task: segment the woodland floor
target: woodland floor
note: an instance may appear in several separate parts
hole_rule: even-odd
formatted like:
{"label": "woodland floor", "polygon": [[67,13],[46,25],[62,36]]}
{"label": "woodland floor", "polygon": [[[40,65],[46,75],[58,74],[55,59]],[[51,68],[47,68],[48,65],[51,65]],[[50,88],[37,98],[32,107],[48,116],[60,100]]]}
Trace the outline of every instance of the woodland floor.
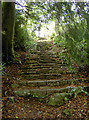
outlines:
{"label": "woodland floor", "polygon": [[[18,52],[16,53],[20,56],[17,58],[20,62],[21,60],[21,63],[15,62],[15,63],[8,66],[4,69],[4,75],[2,81],[3,86],[2,89],[2,118],[5,119],[10,118],[15,119],[13,118],[25,119],[23,118],[34,120],[53,120],[88,120],[89,118],[89,96],[84,93],[80,93],[75,97],[77,98],[73,98],[70,100],[65,102],[65,104],[60,106],[49,106],[45,101],[45,99],[42,99],[41,101],[37,98],[28,97],[28,98],[23,97],[19,97],[14,94],[13,89],[11,85],[12,84],[16,82],[16,79],[22,79],[19,73],[21,72],[20,67],[24,65],[25,57],[26,59],[26,54],[28,54],[28,51],[24,52]],[[82,70],[82,71],[76,73],[77,75],[78,80],[80,77],[80,75],[82,79],[88,79],[89,77],[87,70],[83,69]],[[73,75],[67,74],[67,78],[65,75],[64,78],[69,79],[73,78]],[[9,96],[14,96],[14,102],[10,101]],[[76,66],[78,67],[77,64]]]}

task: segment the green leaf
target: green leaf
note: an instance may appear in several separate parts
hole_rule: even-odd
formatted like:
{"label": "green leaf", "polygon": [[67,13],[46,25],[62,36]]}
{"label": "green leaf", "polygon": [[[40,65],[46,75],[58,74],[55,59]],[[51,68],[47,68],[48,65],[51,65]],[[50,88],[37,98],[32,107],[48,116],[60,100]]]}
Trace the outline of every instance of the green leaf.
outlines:
{"label": "green leaf", "polygon": [[5,96],[7,93],[7,91],[5,91]]}
{"label": "green leaf", "polygon": [[9,99],[14,105],[15,100],[14,102],[14,97],[9,97]]}
{"label": "green leaf", "polygon": [[68,101],[69,100],[66,96],[65,99],[65,101]]}
{"label": "green leaf", "polygon": [[75,91],[74,96],[75,99],[77,95],[77,94]]}
{"label": "green leaf", "polygon": [[18,116],[15,117],[18,118]]}

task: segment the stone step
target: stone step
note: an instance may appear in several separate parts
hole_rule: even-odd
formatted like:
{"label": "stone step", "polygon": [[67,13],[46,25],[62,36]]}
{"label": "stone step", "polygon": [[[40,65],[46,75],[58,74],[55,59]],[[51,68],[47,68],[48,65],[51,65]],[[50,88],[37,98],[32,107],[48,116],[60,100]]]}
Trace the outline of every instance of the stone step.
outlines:
{"label": "stone step", "polygon": [[[67,68],[63,67],[65,66],[61,67],[63,66],[60,67],[56,66],[57,67],[50,66],[52,67],[46,66],[37,66],[31,67],[32,66],[28,67],[24,67],[20,68],[21,71],[27,73],[34,73],[32,74],[37,73],[52,73],[52,71],[55,73],[59,73],[64,74],[65,73],[66,75],[66,73],[70,74],[72,72],[67,72]],[[57,71],[58,72],[56,72],[56,71]],[[23,73],[22,72],[22,74],[23,74]]]}
{"label": "stone step", "polygon": [[45,57],[41,56],[43,57],[39,56],[37,57],[31,57],[27,58],[27,61],[31,61],[32,60],[42,62],[42,61],[46,62],[49,61],[47,62],[51,61],[49,62],[55,62],[53,61],[58,62],[62,60],[58,57],[53,58],[55,57],[49,57],[43,56]]}
{"label": "stone step", "polygon": [[24,69],[26,70],[21,70],[23,71],[19,74],[21,75],[28,74],[26,75],[35,74],[40,74],[38,75],[42,74],[46,74],[48,73],[51,74],[49,73],[62,74],[72,74],[72,72],[68,72],[58,69],[60,70],[56,69],[35,69],[37,70],[33,69],[35,70],[31,69],[26,69],[28,70]]}
{"label": "stone step", "polygon": [[49,73],[62,74],[73,74],[73,72],[69,72],[64,68],[59,68],[61,69],[55,68],[42,68],[38,69],[40,68],[36,69],[23,69],[25,68],[21,69],[21,71],[20,75],[29,74],[45,74]]}
{"label": "stone step", "polygon": [[36,54],[41,56],[42,55],[53,56],[57,56],[56,52],[51,52],[53,51],[49,52],[48,50],[43,51],[45,52],[40,52]]}
{"label": "stone step", "polygon": [[44,56],[40,57],[33,57],[29,58],[28,62],[29,61],[33,60],[31,61],[35,60],[33,61],[45,61],[43,62],[48,61],[52,62],[55,61],[56,63],[57,59],[61,60],[59,59],[61,58],[56,58],[58,57],[54,58],[50,57],[52,58],[48,57],[44,57],[46,56],[42,57]]}
{"label": "stone step", "polygon": [[59,59],[61,62],[61,59],[59,58],[45,57],[39,57],[41,56],[37,57],[27,57],[27,62],[32,60],[36,62],[38,61],[41,62],[50,62],[48,61],[53,62],[55,62],[53,61],[58,62],[59,62]]}
{"label": "stone step", "polygon": [[43,65],[41,66],[46,65],[44,66],[48,65],[46,66],[50,65],[48,66],[57,65],[61,65],[59,66],[63,65],[61,66],[66,66],[66,64],[63,64],[55,62],[51,62],[47,61],[49,62],[42,62],[30,63],[26,63],[27,66],[28,64],[33,66],[38,65]]}
{"label": "stone step", "polygon": [[32,57],[35,58],[60,58],[56,55],[55,55],[44,53],[46,54],[39,54],[41,55],[35,54],[36,55],[33,54],[29,55],[30,60]]}
{"label": "stone step", "polygon": [[63,65],[66,69],[66,65],[64,64],[62,64],[58,63],[60,64],[54,63],[37,63],[27,64],[28,63],[24,64],[26,66],[24,67],[29,67],[33,68],[37,67],[40,68],[38,67],[42,68],[43,67],[44,68],[45,67],[49,68],[47,67],[51,68],[50,67],[54,68],[58,68],[58,69],[63,67]]}
{"label": "stone step", "polygon": [[25,68],[21,69],[21,71],[20,75],[24,75],[25,74],[29,75],[32,74],[40,74],[38,75],[43,74],[73,74],[73,72],[66,71],[68,70],[65,68],[54,68],[50,67],[52,68],[44,68],[32,69],[34,68],[30,69],[23,69]]}
{"label": "stone step", "polygon": [[30,96],[40,98],[44,98],[55,93],[72,93],[72,91],[77,92],[77,93],[83,91],[81,90],[85,89],[86,86],[82,87],[81,86],[77,87],[73,87],[67,86],[69,87],[61,88],[53,88],[55,89],[51,88],[49,89],[50,88],[36,89],[31,89],[33,88],[29,89],[22,89],[20,88],[14,91],[14,92],[17,96],[21,96],[25,97]]}
{"label": "stone step", "polygon": [[56,55],[56,52],[52,51],[51,52],[48,50],[44,50],[46,51],[33,51],[28,53],[31,55]]}
{"label": "stone step", "polygon": [[[50,68],[51,69],[56,67],[53,66],[37,66],[27,65],[26,67],[26,64],[24,68],[22,65],[21,69],[41,69]],[[56,68],[58,68],[57,66]]]}
{"label": "stone step", "polygon": [[30,66],[26,67],[23,67],[21,68],[22,72],[32,72],[43,71],[45,71],[43,72],[48,71],[46,72],[54,70],[52,71],[58,71],[58,70],[62,72],[66,71],[67,70],[65,66],[61,66],[58,68],[57,66],[56,68],[51,66],[52,67],[46,66],[41,67],[43,66],[41,66],[32,68],[31,66],[29,67]]}
{"label": "stone step", "polygon": [[29,56],[32,55],[40,55],[38,56],[43,55],[53,55],[53,56],[58,54],[54,51],[44,50],[46,51],[40,51],[38,50],[36,51],[29,52]]}
{"label": "stone step", "polygon": [[72,79],[68,80],[41,80],[37,81],[39,80],[35,81],[26,81],[28,80],[23,81],[19,81],[19,85],[22,86],[20,85],[24,86],[25,84],[25,86],[34,87],[49,86],[58,86],[71,85],[78,85],[82,83],[83,83],[87,84],[88,82],[88,80],[80,79]]}
{"label": "stone step", "polygon": [[41,52],[37,53],[37,55],[41,56],[45,55],[43,56],[57,56],[56,53],[51,53],[47,51],[45,52]]}
{"label": "stone step", "polygon": [[51,58],[58,58],[58,56],[54,54],[52,54],[48,53],[50,54],[46,53],[44,54],[39,54],[37,55],[41,57],[40,58],[44,57],[44,56],[48,58],[48,57]]}
{"label": "stone step", "polygon": [[67,64],[65,63],[60,62],[56,61],[49,61],[51,60],[47,61],[45,60],[39,61],[41,60],[37,61],[31,60],[32,61],[27,61],[23,64],[26,65],[41,65],[39,66],[43,65],[41,66],[46,65],[44,66],[48,65],[46,66],[50,65],[48,66],[54,65],[67,66]]}
{"label": "stone step", "polygon": [[36,50],[28,52],[31,54],[38,54],[43,53],[44,54],[46,52],[38,50]]}
{"label": "stone step", "polygon": [[63,68],[64,69],[65,68],[66,70],[66,66],[65,65],[57,64],[47,64],[49,65],[45,64],[47,65],[44,64],[40,65],[36,64],[38,65],[34,64],[28,64],[23,66],[22,65],[21,69],[37,69],[44,68],[42,69],[47,68],[57,68],[55,69],[59,68],[57,69]]}
{"label": "stone step", "polygon": [[51,55],[40,55],[40,57],[39,55],[40,59],[59,59],[59,57]]}
{"label": "stone step", "polygon": [[[21,69],[25,69],[23,70],[27,69],[31,70],[30,69],[32,70],[41,69],[47,68],[45,69],[50,68],[52,69],[53,67],[51,66],[52,67],[48,66],[34,66],[34,67],[29,65],[29,66],[24,65],[26,66],[21,68]],[[56,67],[54,67],[54,68],[55,68]]]}
{"label": "stone step", "polygon": [[32,57],[30,58],[29,56],[29,60],[39,60],[41,58],[37,57]]}
{"label": "stone step", "polygon": [[[43,59],[45,60],[40,59],[38,60],[32,60],[26,61],[26,64],[29,64],[34,63],[32,64],[38,63],[43,64],[41,63],[45,64],[43,63],[47,64],[46,63],[48,64],[49,63],[62,64],[61,60],[60,62],[54,59]],[[65,65],[66,65],[66,64],[65,63]]]}
{"label": "stone step", "polygon": [[61,77],[61,74],[39,74],[41,75],[37,74],[32,74],[34,75],[30,74],[25,74],[27,75],[23,74],[25,75],[20,75],[26,79],[31,79],[29,80],[33,79],[31,80],[44,79],[57,79]]}

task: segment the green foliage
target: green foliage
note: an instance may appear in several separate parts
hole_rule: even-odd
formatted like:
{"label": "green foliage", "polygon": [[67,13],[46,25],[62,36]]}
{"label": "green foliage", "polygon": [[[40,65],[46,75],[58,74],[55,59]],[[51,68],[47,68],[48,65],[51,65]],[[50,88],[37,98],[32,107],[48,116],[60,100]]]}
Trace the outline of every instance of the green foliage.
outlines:
{"label": "green foliage", "polygon": [[86,93],[84,94],[89,95],[89,93],[85,90],[80,88],[78,91],[75,87],[74,90],[73,88],[71,92],[74,96],[72,97],[76,98],[77,94],[83,92],[81,93]]}
{"label": "green foliage", "polygon": [[65,115],[71,116],[70,109],[66,109],[62,111],[62,114]]}
{"label": "green foliage", "polygon": [[35,36],[34,31],[29,32],[27,29],[28,25],[27,27],[27,21],[29,20],[25,19],[25,15],[22,10],[16,10],[16,15],[15,28],[15,32],[14,45],[14,49],[18,51],[19,50],[24,50],[22,51],[26,50],[26,49],[31,47],[32,45],[33,47],[34,41]]}
{"label": "green foliage", "polygon": [[25,40],[28,39],[27,30],[26,32],[25,23],[25,18],[22,16],[20,15],[24,13],[23,12],[19,10],[16,10],[16,15],[15,28],[15,33],[14,37],[15,35],[14,40],[14,49],[17,50],[24,50],[25,48]]}
{"label": "green foliage", "polygon": [[84,64],[82,63],[87,64],[88,63],[87,58],[87,45],[86,41],[87,41],[85,37],[86,31],[86,24],[82,24],[82,21],[81,23],[77,23],[75,24],[74,22],[73,26],[71,22],[69,25],[69,27],[67,27],[66,36],[67,45],[66,46],[69,50],[69,52],[73,59],[79,64]]}
{"label": "green foliage", "polygon": [[85,90],[81,90],[81,92],[82,92],[89,96],[89,93]]}
{"label": "green foliage", "polygon": [[[60,18],[61,23],[60,23],[58,31],[59,35],[55,38],[54,42],[59,46],[62,46],[63,50],[59,53],[59,57],[63,58],[64,59],[64,63],[67,63],[69,67],[70,71],[71,71],[73,67],[72,68],[72,63],[74,62],[82,66],[85,65],[89,65],[88,58],[88,50],[87,50],[89,45],[88,44],[88,36],[87,38],[88,32],[87,28],[88,24],[86,22],[85,15],[84,17],[85,13],[83,11],[82,15],[81,15],[81,10],[79,15],[74,11],[68,9],[65,14],[66,14],[63,20],[61,19]],[[66,7],[64,8],[67,8],[68,4],[64,6]],[[68,13],[71,12],[71,14]],[[82,16],[81,18],[80,15]],[[74,70],[75,72],[75,69]]]}
{"label": "green foliage", "polygon": [[15,103],[14,98],[15,97],[9,97],[9,101],[13,104]]}
{"label": "green foliage", "polygon": [[55,33],[53,33],[50,38],[52,41],[55,37]]}
{"label": "green foliage", "polygon": [[11,85],[13,89],[14,88],[15,88],[19,86],[18,84],[13,84]]}
{"label": "green foliage", "polygon": [[20,26],[17,30],[17,34],[15,35],[14,46],[15,50],[20,50],[18,49],[24,50],[25,48],[25,41],[27,38],[26,34],[24,33],[26,32],[24,28],[20,28]]}
{"label": "green foliage", "polygon": [[18,116],[15,117],[18,118]]}
{"label": "green foliage", "polygon": [[0,63],[0,74],[3,75],[5,74],[5,70],[4,72],[5,66],[7,64],[3,63],[4,64]]}

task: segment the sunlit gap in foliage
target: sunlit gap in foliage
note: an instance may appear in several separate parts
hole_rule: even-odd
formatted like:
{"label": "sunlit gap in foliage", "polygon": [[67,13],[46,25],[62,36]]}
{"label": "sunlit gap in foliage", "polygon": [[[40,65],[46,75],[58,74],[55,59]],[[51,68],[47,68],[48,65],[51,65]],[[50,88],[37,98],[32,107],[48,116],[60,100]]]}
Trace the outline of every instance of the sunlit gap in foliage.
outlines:
{"label": "sunlit gap in foliage", "polygon": [[49,40],[50,40],[51,35],[54,33],[55,33],[55,22],[54,21],[50,21],[48,24],[42,23],[43,26],[41,27],[40,31],[38,30],[35,31],[36,36],[39,37],[43,37]]}

